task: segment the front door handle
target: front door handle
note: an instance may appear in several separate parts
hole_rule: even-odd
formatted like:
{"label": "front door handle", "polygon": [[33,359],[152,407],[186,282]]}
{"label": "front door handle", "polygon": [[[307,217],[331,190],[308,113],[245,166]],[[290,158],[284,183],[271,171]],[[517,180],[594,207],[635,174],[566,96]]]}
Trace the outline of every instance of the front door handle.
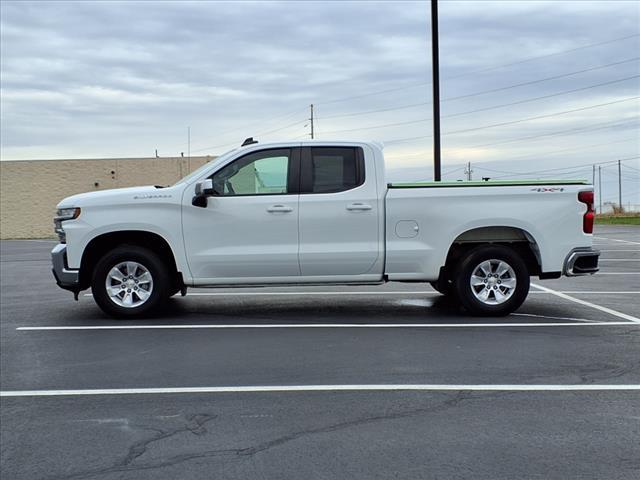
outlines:
{"label": "front door handle", "polygon": [[367,211],[372,209],[372,206],[364,203],[357,202],[351,204],[346,207],[347,210],[352,211]]}
{"label": "front door handle", "polygon": [[267,211],[271,213],[288,213],[293,211],[293,208],[285,205],[279,204],[275,205],[273,205],[267,208]]}

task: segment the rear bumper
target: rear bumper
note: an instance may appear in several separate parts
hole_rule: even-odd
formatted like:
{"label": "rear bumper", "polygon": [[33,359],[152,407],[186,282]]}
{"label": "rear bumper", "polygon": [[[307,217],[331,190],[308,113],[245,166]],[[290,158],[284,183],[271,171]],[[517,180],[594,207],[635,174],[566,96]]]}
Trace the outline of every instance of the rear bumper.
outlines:
{"label": "rear bumper", "polygon": [[64,289],[74,291],[78,291],[79,281],[79,270],[72,270],[67,268],[66,244],[58,244],[53,249],[51,253],[53,266],[52,270],[58,286]]}
{"label": "rear bumper", "polygon": [[590,248],[580,248],[572,250],[565,260],[564,267],[564,275],[569,276],[577,276],[594,274],[599,270],[598,265],[598,260],[600,255],[600,251]]}

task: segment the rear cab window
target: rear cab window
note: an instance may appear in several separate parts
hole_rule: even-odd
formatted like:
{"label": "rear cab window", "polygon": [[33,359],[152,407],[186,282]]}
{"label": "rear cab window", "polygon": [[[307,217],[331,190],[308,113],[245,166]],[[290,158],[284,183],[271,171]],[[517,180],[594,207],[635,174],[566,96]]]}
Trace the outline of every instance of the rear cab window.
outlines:
{"label": "rear cab window", "polygon": [[302,158],[302,175],[300,189],[300,193],[333,193],[345,191],[358,187],[364,183],[364,155],[361,147],[311,147],[303,149]]}

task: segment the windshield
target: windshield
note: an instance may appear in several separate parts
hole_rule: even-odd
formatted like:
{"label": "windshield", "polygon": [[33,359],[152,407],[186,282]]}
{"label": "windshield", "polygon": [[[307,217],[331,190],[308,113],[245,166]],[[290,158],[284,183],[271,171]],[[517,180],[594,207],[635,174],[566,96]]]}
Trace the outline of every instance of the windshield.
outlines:
{"label": "windshield", "polygon": [[182,183],[188,183],[194,179],[198,177],[205,171],[210,168],[212,164],[224,160],[236,152],[239,148],[235,148],[223,154],[208,162],[184,177],[176,182],[175,185]]}

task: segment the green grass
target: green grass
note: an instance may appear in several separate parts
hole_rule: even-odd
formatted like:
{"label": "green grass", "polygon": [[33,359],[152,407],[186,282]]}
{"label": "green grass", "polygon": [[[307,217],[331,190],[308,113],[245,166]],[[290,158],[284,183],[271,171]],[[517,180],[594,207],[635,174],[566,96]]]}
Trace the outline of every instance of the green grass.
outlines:
{"label": "green grass", "polygon": [[623,214],[621,215],[597,215],[595,221],[596,224],[623,225],[640,225],[640,214]]}

